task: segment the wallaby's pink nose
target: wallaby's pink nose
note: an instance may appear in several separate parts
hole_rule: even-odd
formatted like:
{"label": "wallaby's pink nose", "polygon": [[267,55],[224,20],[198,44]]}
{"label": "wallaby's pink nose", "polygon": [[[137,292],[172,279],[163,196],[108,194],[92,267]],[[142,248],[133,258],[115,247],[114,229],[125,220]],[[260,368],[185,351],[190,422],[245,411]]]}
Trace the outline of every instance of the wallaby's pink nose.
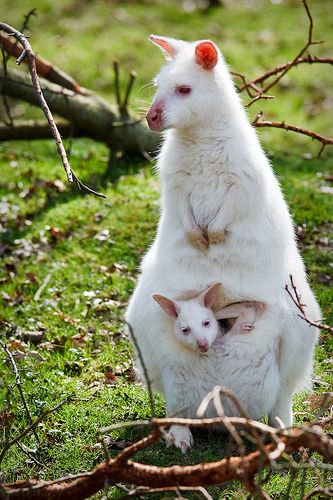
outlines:
{"label": "wallaby's pink nose", "polygon": [[146,118],[149,128],[153,131],[162,131],[164,127],[163,120],[163,109],[160,103],[156,103],[151,106],[151,107],[147,113]]}
{"label": "wallaby's pink nose", "polygon": [[207,352],[209,349],[209,345],[207,340],[205,339],[198,339],[197,341],[197,345],[200,351],[203,352]]}

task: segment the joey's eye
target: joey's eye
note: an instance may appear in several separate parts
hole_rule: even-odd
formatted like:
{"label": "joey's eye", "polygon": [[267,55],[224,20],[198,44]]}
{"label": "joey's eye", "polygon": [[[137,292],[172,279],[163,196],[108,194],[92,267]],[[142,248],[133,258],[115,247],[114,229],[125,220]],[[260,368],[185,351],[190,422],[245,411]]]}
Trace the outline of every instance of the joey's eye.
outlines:
{"label": "joey's eye", "polygon": [[192,90],[193,89],[189,86],[183,85],[176,87],[176,93],[181,96],[187,96],[191,94]]}
{"label": "joey's eye", "polygon": [[210,321],[208,320],[204,320],[206,321],[203,321],[202,325],[205,327],[211,326],[210,325]]}
{"label": "joey's eye", "polygon": [[190,328],[186,327],[182,327],[181,330],[184,335],[188,335],[190,332]]}

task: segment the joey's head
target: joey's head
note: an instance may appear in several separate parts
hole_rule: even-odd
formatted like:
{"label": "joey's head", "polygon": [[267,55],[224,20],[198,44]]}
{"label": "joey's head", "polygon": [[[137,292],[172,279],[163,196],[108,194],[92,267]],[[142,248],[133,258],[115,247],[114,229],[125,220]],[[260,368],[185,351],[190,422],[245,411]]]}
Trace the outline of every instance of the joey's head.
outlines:
{"label": "joey's head", "polygon": [[175,332],[177,339],[191,349],[205,353],[207,353],[219,332],[219,325],[211,309],[219,291],[221,285],[219,283],[211,286],[193,299],[185,301],[176,301],[161,295],[153,295],[152,297],[160,306],[166,314],[175,320]]}
{"label": "joey's head", "polygon": [[208,40],[193,42],[187,42],[170,38],[150,35],[150,40],[161,49],[169,62],[161,70],[155,81],[157,88],[156,96],[146,116],[149,128],[158,132],[172,128],[184,130],[204,127],[219,119],[219,113],[226,89],[232,85],[227,67],[219,50],[215,44]]}

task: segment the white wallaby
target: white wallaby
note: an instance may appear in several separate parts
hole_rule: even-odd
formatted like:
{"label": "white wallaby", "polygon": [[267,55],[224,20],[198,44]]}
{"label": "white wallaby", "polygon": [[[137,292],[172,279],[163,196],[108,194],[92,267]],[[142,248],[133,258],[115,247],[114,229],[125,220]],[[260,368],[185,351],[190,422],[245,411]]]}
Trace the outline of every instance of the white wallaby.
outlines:
{"label": "white wallaby", "polygon": [[[142,262],[140,278],[129,305],[126,319],[132,326],[142,353],[153,387],[164,394],[168,413],[194,417],[201,400],[216,385],[223,385],[233,390],[248,414],[255,419],[268,415],[271,424],[277,426],[277,416],[289,427],[292,423],[292,397],[296,390],[309,383],[314,349],[318,331],[302,320],[284,288],[292,275],[309,317],[318,321],[320,310],[308,284],[303,263],[296,246],[292,221],[277,180],[248,119],[233,84],[226,64],[218,48],[210,41],[188,42],[151,35],[150,40],[161,48],[168,60],[156,78],[157,92],[147,116],[148,126],[154,131],[166,131],[157,165],[162,186],[161,215],[155,240]],[[173,322],[150,297],[154,293],[172,297],[193,290],[203,290],[208,283],[222,282],[227,296],[235,301],[256,301],[265,303],[265,308],[250,335],[227,335],[221,348],[204,353],[189,349],[175,337]],[[169,432],[176,446],[182,449],[192,446],[190,429],[173,427]],[[236,407],[222,398],[226,414],[237,415]],[[205,415],[213,415],[214,409],[209,407]]]}

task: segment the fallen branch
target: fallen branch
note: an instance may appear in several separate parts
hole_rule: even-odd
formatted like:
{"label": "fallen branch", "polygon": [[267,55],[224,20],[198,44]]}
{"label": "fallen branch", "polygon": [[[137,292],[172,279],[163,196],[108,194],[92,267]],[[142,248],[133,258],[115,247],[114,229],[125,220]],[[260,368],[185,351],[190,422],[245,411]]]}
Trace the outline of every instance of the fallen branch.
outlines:
{"label": "fallen branch", "polygon": [[[179,485],[183,487],[196,487],[216,484],[237,479],[246,484],[246,479],[251,478],[265,465],[270,463],[269,454],[275,450],[275,444],[265,444],[266,455],[257,450],[243,457],[229,457],[213,463],[206,463],[190,466],[182,466],[160,467],[141,464],[128,460],[138,451],[138,447],[131,446],[122,452],[123,459],[114,458],[102,463],[89,472],[64,478],[49,482],[32,480],[13,483],[4,485],[5,494],[13,500],[57,499],[68,500],[73,499],[80,500],[94,494],[103,488],[105,483],[112,484],[119,482],[152,488],[174,487]],[[266,426],[270,432],[275,434],[285,446],[285,452],[289,454],[298,451],[300,447],[305,447],[322,455],[329,463],[333,462],[333,441],[317,424],[307,427],[277,430]],[[170,420],[174,423],[182,425],[191,425],[193,421],[189,419],[156,419],[152,421],[153,426],[163,427],[170,424]],[[153,433],[139,443],[141,448],[158,440],[160,433],[155,427]],[[249,420],[239,417],[242,425],[249,426]],[[216,419],[209,419],[211,426],[216,425]],[[201,421],[197,420],[196,423],[199,428]]]}
{"label": "fallen branch", "polygon": [[[85,94],[86,92],[73,78],[57,67],[42,57],[34,55],[36,67],[38,75],[43,77],[50,81],[76,93]],[[10,37],[0,33],[0,43],[8,54],[18,58],[22,55],[23,49],[16,44]],[[28,60],[24,58],[24,63],[29,64]],[[21,33],[24,30],[20,30]]]}
{"label": "fallen branch", "polygon": [[[122,120],[116,106],[110,104],[99,96],[89,92],[85,95],[75,94],[71,91],[64,89],[41,78],[41,85],[46,99],[52,112],[68,120],[74,129],[79,135],[87,136],[104,143],[114,152],[119,151],[134,155],[141,154],[145,151],[154,151],[160,143],[160,137],[147,129],[137,117]],[[39,105],[37,98],[27,75],[20,71],[8,70],[7,78],[4,78],[3,68],[0,67],[0,85],[3,81],[3,92],[10,97],[21,99],[35,106]],[[11,133],[6,130],[6,134]]]}

